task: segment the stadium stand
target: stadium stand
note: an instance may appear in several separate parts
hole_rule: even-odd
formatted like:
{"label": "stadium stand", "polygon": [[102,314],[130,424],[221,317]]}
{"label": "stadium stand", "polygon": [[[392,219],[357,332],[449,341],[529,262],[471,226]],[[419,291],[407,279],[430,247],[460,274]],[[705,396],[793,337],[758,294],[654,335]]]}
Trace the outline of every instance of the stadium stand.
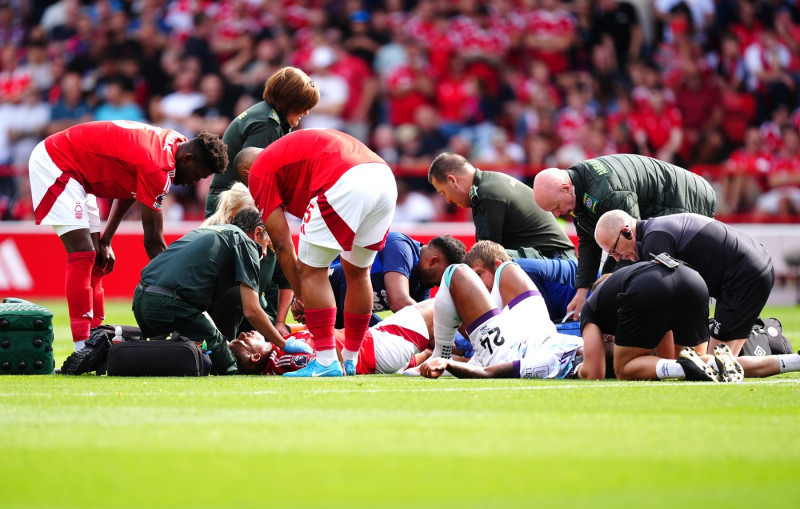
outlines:
{"label": "stadium stand", "polygon": [[[28,220],[32,217],[26,173],[29,150],[49,133],[112,111],[122,83],[129,111],[142,111],[148,123],[193,131],[205,126],[220,126],[259,99],[267,76],[284,65],[296,65],[309,71],[325,66],[326,82],[335,81],[345,106],[327,120],[356,136],[386,157],[416,201],[427,199],[435,213],[421,216],[420,220],[466,219],[437,200],[425,179],[428,163],[443,150],[459,152],[486,169],[500,170],[530,182],[537,171],[615,152],[637,152],[671,161],[709,178],[721,195],[720,219],[739,222],[800,222],[800,154],[783,142],[800,128],[800,16],[797,1],[729,0],[684,3],[678,0],[494,0],[489,2],[432,0],[294,0],[218,2],[207,0],[59,0],[38,2],[16,1],[0,3],[0,219]],[[201,220],[207,182],[173,191],[168,219]],[[756,208],[760,197],[779,189],[779,207]],[[691,101],[699,94],[714,101]]]}

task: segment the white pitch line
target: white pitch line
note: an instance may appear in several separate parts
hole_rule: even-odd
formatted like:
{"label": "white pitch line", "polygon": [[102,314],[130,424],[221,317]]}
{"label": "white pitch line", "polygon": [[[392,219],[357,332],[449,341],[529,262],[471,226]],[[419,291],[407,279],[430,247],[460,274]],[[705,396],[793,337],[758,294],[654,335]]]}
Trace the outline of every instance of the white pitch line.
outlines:
{"label": "white pitch line", "polygon": [[[176,392],[153,391],[143,392],[134,390],[124,391],[125,395],[140,396],[184,396],[201,394],[205,396],[259,395],[280,394],[326,394],[349,393],[434,392],[509,391],[561,390],[583,388],[617,388],[622,387],[634,389],[677,386],[698,388],[705,387],[721,387],[730,385],[747,386],[772,385],[800,385],[800,379],[779,379],[773,380],[746,381],[736,384],[689,383],[680,381],[664,382],[614,382],[594,384],[590,382],[584,383],[560,383],[555,381],[552,385],[518,386],[514,387],[404,387],[381,389],[357,389],[350,387],[339,389],[316,389],[308,390],[292,388],[261,390],[237,392],[225,391],[208,391],[204,390]],[[115,389],[107,393],[97,392],[61,392],[60,395],[93,397],[100,396],[116,396],[122,391]],[[16,393],[0,392],[0,398],[9,397],[53,396],[53,392],[32,392]]]}

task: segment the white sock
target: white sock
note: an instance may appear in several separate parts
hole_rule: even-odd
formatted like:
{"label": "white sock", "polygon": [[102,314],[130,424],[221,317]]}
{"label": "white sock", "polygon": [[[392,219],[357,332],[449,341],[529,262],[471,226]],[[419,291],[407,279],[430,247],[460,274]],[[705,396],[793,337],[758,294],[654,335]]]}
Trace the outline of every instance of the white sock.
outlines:
{"label": "white sock", "polygon": [[342,357],[344,361],[352,361],[357,362],[358,356],[359,351],[355,351],[355,352],[345,348],[343,348],[341,352],[342,352]]}
{"label": "white sock", "polygon": [[800,355],[796,354],[784,354],[778,355],[779,365],[780,363],[779,372],[781,373],[797,371],[800,371]]}
{"label": "white sock", "polygon": [[657,362],[656,369],[656,373],[659,379],[672,378],[685,379],[685,373],[683,369],[676,360],[666,359],[661,359]]}
{"label": "white sock", "polygon": [[451,358],[454,341],[456,332],[461,323],[449,290],[449,286],[451,270],[454,270],[454,266],[450,266],[446,272],[439,289],[435,297],[434,308],[434,322],[433,326],[435,346],[431,357],[436,357]]}
{"label": "white sock", "polygon": [[330,350],[325,350],[317,351],[316,355],[316,359],[318,363],[324,366],[329,366],[338,360],[335,349]]}
{"label": "white sock", "polygon": [[74,347],[74,351],[76,352],[84,348],[85,344],[85,340],[79,340],[81,341],[77,341],[73,342]]}

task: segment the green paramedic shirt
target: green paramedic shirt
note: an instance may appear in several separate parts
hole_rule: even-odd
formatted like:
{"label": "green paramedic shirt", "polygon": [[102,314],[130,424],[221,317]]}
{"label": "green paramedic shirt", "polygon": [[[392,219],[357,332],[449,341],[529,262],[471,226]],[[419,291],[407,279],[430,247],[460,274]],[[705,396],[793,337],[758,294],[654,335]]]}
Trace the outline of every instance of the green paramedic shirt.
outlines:
{"label": "green paramedic shirt", "polygon": [[234,158],[242,149],[250,147],[264,148],[291,131],[291,126],[266,102],[262,101],[254,105],[234,119],[227,128],[222,138],[228,148],[229,165],[224,173],[214,175],[210,186],[221,191],[230,188],[239,178],[233,165]]}
{"label": "green paramedic shirt", "polygon": [[[210,191],[206,199],[205,210],[205,218],[213,214],[217,206],[219,193],[230,188],[239,178],[233,164],[235,156],[243,149],[249,147],[264,148],[291,131],[291,126],[265,100],[254,105],[234,119],[228,127],[222,137],[228,148],[229,166],[223,174],[215,174],[212,179]],[[277,295],[270,295],[269,299],[265,296],[269,294],[274,281],[279,289],[289,289],[290,285],[277,264],[274,253],[270,252],[263,258],[260,285],[257,290],[261,299],[268,299],[262,305],[273,320],[277,312]]]}
{"label": "green paramedic shirt", "polygon": [[257,291],[259,278],[260,245],[247,237],[241,229],[232,225],[198,227],[174,242],[164,251],[148,263],[142,272],[141,279],[142,283],[175,290],[177,296],[197,309],[205,311],[214,302],[233,287],[243,283]]}
{"label": "green paramedic shirt", "polygon": [[476,240],[490,240],[501,244],[504,248],[514,250],[527,247],[535,248],[547,257],[554,251],[574,251],[574,246],[553,215],[543,210],[534,202],[532,189],[520,181],[508,175],[497,172],[477,170],[470,193],[473,220],[476,230]]}

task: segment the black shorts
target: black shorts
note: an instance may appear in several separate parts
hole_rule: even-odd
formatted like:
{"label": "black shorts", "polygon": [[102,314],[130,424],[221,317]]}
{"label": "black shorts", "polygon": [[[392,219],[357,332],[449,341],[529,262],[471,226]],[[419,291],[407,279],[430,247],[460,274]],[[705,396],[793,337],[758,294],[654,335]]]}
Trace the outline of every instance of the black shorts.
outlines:
{"label": "black shorts", "polygon": [[651,349],[656,347],[667,332],[672,329],[676,345],[693,347],[708,341],[709,336],[708,323],[708,307],[709,297],[706,283],[698,273],[684,265],[678,266],[674,271],[654,263],[651,267],[639,273],[627,286],[625,292],[619,295],[619,313],[615,341],[616,345]]}
{"label": "black shorts", "polygon": [[771,263],[769,267],[760,273],[749,277],[734,278],[722,287],[720,296],[717,300],[712,328],[711,336],[721,341],[728,341],[748,338],[753,325],[765,306],[774,285],[774,269]]}

